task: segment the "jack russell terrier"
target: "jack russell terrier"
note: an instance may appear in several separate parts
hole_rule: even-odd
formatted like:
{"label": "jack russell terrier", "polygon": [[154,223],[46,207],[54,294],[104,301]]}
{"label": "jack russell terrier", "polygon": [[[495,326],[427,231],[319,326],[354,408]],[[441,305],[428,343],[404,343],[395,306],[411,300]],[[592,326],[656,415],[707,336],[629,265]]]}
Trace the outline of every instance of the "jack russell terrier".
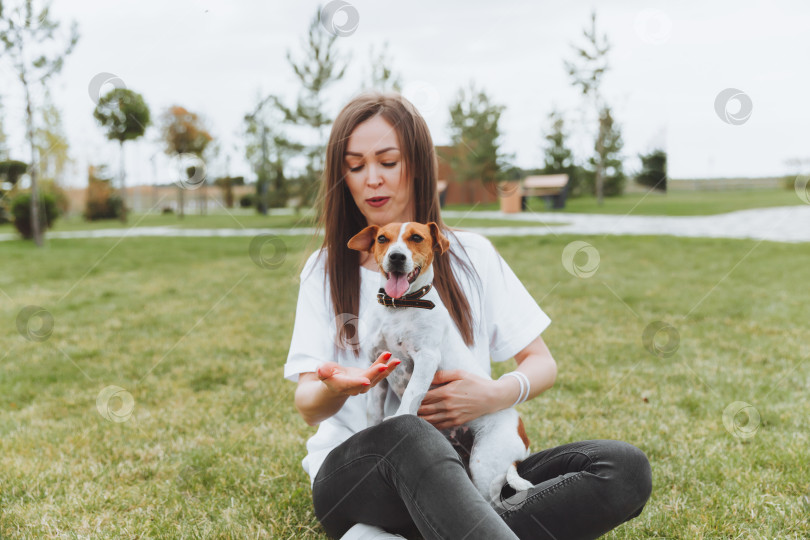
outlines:
{"label": "jack russell terrier", "polygon": [[[373,338],[369,356],[372,362],[386,350],[401,361],[401,366],[370,390],[367,396],[369,425],[375,425],[383,421],[385,396],[389,385],[402,401],[393,416],[416,413],[433,380],[436,371],[460,369],[484,377],[490,377],[473,357],[432,285],[434,251],[440,255],[447,251],[450,243],[433,221],[427,224],[409,223],[391,223],[383,227],[369,226],[350,239],[347,245],[350,249],[373,254],[380,269],[382,286],[377,295],[378,305],[374,314],[381,322],[380,330]],[[499,506],[501,489],[506,481],[517,493],[534,486],[517,474],[516,464],[527,457],[529,442],[518,414],[512,407],[482,416],[466,424],[473,438],[469,456],[468,471],[477,490],[494,506]],[[458,430],[442,431],[452,442]]]}

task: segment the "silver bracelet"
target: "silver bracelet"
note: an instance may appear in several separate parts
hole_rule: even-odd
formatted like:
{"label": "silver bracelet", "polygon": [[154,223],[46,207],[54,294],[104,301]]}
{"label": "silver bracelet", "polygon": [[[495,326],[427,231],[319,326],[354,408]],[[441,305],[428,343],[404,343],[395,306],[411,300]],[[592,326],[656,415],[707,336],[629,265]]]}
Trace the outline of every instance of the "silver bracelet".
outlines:
{"label": "silver bracelet", "polygon": [[514,407],[523,402],[528,398],[530,391],[530,384],[527,376],[521,372],[517,371],[513,371],[503,374],[499,379],[509,376],[515,377],[518,381],[520,385],[520,393],[518,397],[511,407]]}

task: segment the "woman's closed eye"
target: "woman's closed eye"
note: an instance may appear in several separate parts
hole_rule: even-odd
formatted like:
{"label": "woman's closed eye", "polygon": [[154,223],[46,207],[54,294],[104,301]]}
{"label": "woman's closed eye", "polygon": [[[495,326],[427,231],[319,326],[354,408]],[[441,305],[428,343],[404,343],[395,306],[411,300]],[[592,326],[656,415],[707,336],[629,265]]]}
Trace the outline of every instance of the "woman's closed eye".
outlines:
{"label": "woman's closed eye", "polygon": [[[392,168],[397,165],[397,162],[385,162],[380,164],[387,168]],[[358,172],[362,169],[364,165],[362,163],[361,165],[348,169],[352,172]]]}

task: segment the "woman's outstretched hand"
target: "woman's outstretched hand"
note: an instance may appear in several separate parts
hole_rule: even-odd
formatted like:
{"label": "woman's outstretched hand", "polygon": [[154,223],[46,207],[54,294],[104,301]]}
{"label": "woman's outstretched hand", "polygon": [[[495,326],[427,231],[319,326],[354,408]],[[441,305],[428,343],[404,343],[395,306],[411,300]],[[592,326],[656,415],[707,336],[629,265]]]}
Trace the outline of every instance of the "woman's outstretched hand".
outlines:
{"label": "woman's outstretched hand", "polygon": [[391,359],[391,352],[383,352],[372,365],[367,368],[360,368],[340,365],[334,362],[326,362],[318,368],[317,375],[330,391],[339,395],[353,396],[366,392],[386,377],[402,362],[398,358]]}

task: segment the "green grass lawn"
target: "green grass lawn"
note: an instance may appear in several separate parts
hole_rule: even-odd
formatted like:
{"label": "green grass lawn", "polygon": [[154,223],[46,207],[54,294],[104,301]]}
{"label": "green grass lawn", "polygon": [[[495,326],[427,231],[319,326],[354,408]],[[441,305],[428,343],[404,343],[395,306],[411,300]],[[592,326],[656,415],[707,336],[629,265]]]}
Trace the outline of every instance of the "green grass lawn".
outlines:
{"label": "green grass lawn", "polygon": [[[664,193],[653,192],[648,195],[636,193],[626,194],[620,197],[605,198],[602,206],[598,205],[595,197],[568,198],[565,209],[556,211],[566,213],[590,213],[675,216],[684,215],[707,215],[731,212],[745,209],[803,204],[794,191],[785,189],[764,189],[758,190],[713,191],[680,191]],[[478,210],[499,210],[499,202],[488,204],[447,206],[453,209],[468,209],[474,206]],[[530,198],[528,204],[529,209],[536,212],[548,211],[542,198]]]}
{"label": "green grass lawn", "polygon": [[[52,231],[85,231],[104,229],[124,229],[135,226],[140,227],[167,227],[185,229],[224,228],[240,229],[245,228],[310,228],[315,226],[314,214],[309,210],[297,215],[272,215],[262,216],[251,210],[247,211],[238,210],[227,213],[220,211],[206,215],[190,214],[181,218],[172,214],[131,214],[126,222],[115,220],[104,220],[88,222],[78,215],[61,217],[55,221]],[[472,211],[469,216],[461,218],[445,218],[446,223],[452,227],[513,226],[518,225],[543,226],[543,223],[535,221],[522,221],[476,218]],[[0,225],[0,233],[15,233],[16,229],[11,223]],[[550,222],[548,226],[559,225]]]}
{"label": "green grass lawn", "polygon": [[[248,256],[249,238],[143,238],[49,241],[43,250],[23,241],[0,242],[0,315],[5,322],[0,330],[0,538],[324,538],[312,513],[308,479],[300,466],[306,439],[315,431],[299,418],[293,406],[294,385],[282,377],[297,295],[299,265],[315,246],[298,236],[282,238],[287,251],[279,268],[261,269]],[[629,441],[648,453],[655,479],[652,497],[642,515],[610,534],[609,538],[809,537],[810,436],[808,432],[810,368],[806,318],[810,295],[805,278],[810,262],[810,246],[763,242],[665,237],[585,237],[599,252],[601,261],[595,275],[587,279],[572,276],[560,263],[564,247],[578,237],[494,238],[494,243],[554,322],[543,335],[560,367],[557,383],[549,392],[519,407],[535,450],[580,439],[609,438]],[[17,330],[18,315],[28,305],[40,306],[53,317],[52,334],[42,341],[25,340]],[[678,330],[678,349],[671,355],[654,355],[642,344],[645,327],[662,320]],[[751,438],[736,438],[724,425],[724,410],[735,401],[753,405],[761,420],[746,427],[743,413],[734,417],[738,430],[753,432]],[[112,385],[126,390],[105,402],[102,390]],[[511,361],[496,366],[496,376],[515,365]],[[652,343],[665,348],[669,343],[660,337]]]}

